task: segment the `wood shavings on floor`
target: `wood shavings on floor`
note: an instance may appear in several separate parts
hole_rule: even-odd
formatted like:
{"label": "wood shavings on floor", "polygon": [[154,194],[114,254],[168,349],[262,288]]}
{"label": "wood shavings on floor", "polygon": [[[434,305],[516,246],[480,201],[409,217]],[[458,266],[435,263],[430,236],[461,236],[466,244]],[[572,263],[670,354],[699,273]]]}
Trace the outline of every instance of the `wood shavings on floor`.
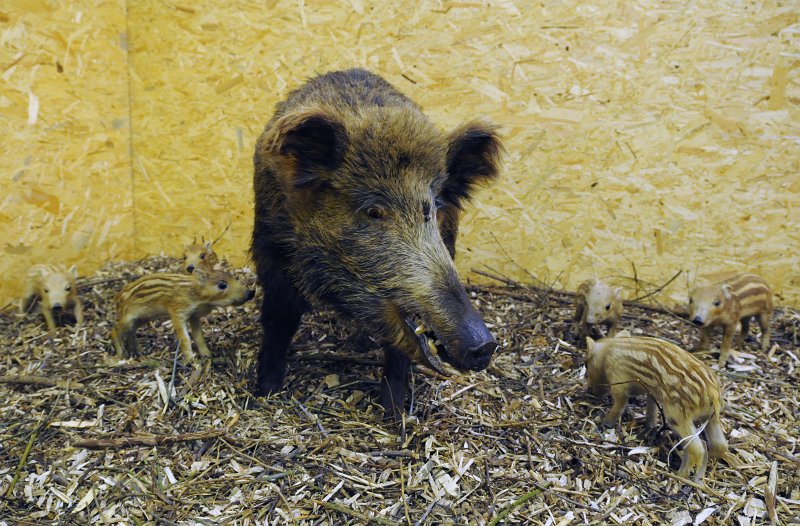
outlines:
{"label": "wood shavings on floor", "polygon": [[[249,390],[260,333],[257,301],[214,312],[203,326],[214,360],[198,379],[185,364],[179,364],[173,402],[168,404],[175,339],[168,324],[153,323],[138,332],[146,354],[133,360],[110,355],[111,297],[125,282],[149,271],[178,266],[175,260],[152,258],[132,264],[110,264],[80,283],[87,317],[82,328],[63,327],[48,335],[40,318],[4,311],[0,317],[0,524],[98,523],[109,524],[473,524],[518,523],[543,525],[592,524],[765,524],[773,508],[779,525],[800,518],[800,409],[798,333],[800,312],[778,308],[773,319],[774,345],[766,355],[750,340],[732,365],[720,375],[725,393],[724,423],[738,466],[714,462],[702,484],[685,484],[674,476],[679,459],[668,454],[676,438],[668,430],[650,438],[643,433],[644,399],[633,403],[617,429],[603,430],[599,424],[609,402],[586,395],[582,351],[576,349],[570,331],[571,295],[516,285],[470,288],[471,296],[503,347],[488,370],[445,379],[419,369],[412,374],[412,397],[405,425],[384,424],[378,399],[381,351],[329,310],[307,315],[292,347],[285,391],[269,399],[253,399]],[[699,336],[684,320],[644,305],[627,305],[622,325],[633,332],[659,336],[692,348]],[[99,445],[99,439],[111,439],[111,448],[92,449],[75,444]],[[251,285],[254,275],[239,270],[239,278]],[[767,490],[774,465],[774,498]]]}

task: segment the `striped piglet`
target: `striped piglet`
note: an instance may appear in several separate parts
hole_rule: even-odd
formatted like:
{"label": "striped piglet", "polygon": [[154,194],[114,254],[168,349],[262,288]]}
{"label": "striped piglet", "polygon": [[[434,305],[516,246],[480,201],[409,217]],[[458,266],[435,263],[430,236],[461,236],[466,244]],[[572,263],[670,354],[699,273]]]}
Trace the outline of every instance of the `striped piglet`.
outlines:
{"label": "striped piglet", "polygon": [[140,348],[136,338],[136,327],[147,321],[167,318],[171,319],[186,364],[194,359],[189,332],[194,340],[201,357],[209,358],[211,354],[203,337],[200,321],[216,307],[242,304],[253,297],[255,292],[239,284],[233,276],[223,271],[212,271],[196,268],[191,275],[164,273],[147,275],[125,286],[116,296],[117,321],[112,331],[112,340],[117,354],[139,353]]}
{"label": "striped piglet", "polygon": [[[720,458],[726,455],[728,448],[720,420],[721,402],[720,386],[714,374],[705,364],[683,349],[667,341],[655,338],[618,336],[597,341],[587,338],[586,362],[588,391],[596,395],[611,394],[614,403],[602,421],[605,426],[612,426],[617,423],[631,396],[647,394],[646,427],[654,428],[657,416],[657,404],[661,405],[666,424],[680,436],[684,448],[679,475],[700,480],[705,474],[708,458]],[[705,423],[704,433],[708,441],[708,446],[700,439],[697,424]]]}
{"label": "striped piglet", "polygon": [[701,337],[698,350],[707,350],[710,345],[710,337],[712,329],[717,326],[723,326],[723,339],[720,347],[719,366],[724,367],[728,359],[737,325],[741,324],[741,330],[735,344],[741,345],[749,331],[750,318],[756,316],[761,330],[761,347],[764,352],[769,348],[771,331],[770,320],[773,309],[772,293],[767,283],[760,276],[745,273],[737,275],[724,281],[695,289],[690,295],[689,304],[689,318],[694,325],[702,328]]}

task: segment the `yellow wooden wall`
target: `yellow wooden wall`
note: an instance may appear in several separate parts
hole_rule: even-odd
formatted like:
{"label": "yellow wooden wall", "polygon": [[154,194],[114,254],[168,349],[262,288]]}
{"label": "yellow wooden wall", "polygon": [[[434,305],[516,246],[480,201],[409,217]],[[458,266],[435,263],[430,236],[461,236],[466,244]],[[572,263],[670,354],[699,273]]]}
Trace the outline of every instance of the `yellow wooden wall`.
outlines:
{"label": "yellow wooden wall", "polygon": [[446,130],[473,116],[485,116],[503,125],[508,153],[501,183],[481,193],[463,222],[459,264],[463,274],[481,280],[469,270],[486,267],[523,282],[535,277],[568,288],[589,275],[633,277],[659,284],[681,269],[687,272],[668,292],[678,300],[696,275],[750,269],[764,274],[787,303],[800,305],[800,166],[800,12],[794,2],[543,1],[450,2],[442,1],[275,1],[247,2],[130,0],[102,1],[6,0],[0,7],[0,228],[3,254],[0,302],[5,303],[19,293],[21,271],[34,261],[56,259],[75,264],[86,274],[108,259],[131,259],[154,253],[177,254],[194,236],[215,237],[231,224],[217,248],[235,264],[245,264],[252,219],[252,148],[275,103],[310,75],[358,65],[380,73],[419,103]]}
{"label": "yellow wooden wall", "polygon": [[123,1],[83,5],[77,2],[53,2],[45,0],[8,0],[0,4],[0,248],[2,255],[0,289],[0,307],[20,292],[25,268],[35,261],[55,260],[78,264],[80,271],[89,272],[108,259],[133,256],[134,236],[132,217],[133,196],[131,189],[128,74],[125,29],[125,10]]}

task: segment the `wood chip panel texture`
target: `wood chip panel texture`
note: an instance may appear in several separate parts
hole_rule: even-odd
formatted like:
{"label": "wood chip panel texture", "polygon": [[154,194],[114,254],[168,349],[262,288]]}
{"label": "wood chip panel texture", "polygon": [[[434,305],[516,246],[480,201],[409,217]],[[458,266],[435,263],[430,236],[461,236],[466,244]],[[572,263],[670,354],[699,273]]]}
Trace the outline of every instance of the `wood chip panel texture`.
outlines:
{"label": "wood chip panel texture", "polygon": [[252,220],[251,176],[253,144],[276,103],[311,74],[360,65],[378,72],[419,103],[444,130],[479,115],[503,125],[507,154],[501,183],[480,193],[464,219],[458,261],[463,274],[484,266],[523,282],[533,276],[571,289],[587,276],[634,276],[658,285],[682,269],[687,273],[667,290],[668,297],[679,301],[696,277],[727,271],[753,271],[766,276],[782,302],[800,306],[798,138],[800,134],[800,14],[791,2],[536,2],[333,2],[277,1],[257,2],[59,2],[14,0],[0,5],[0,154],[0,227],[3,255],[0,300],[4,303],[20,292],[19,271],[35,261],[61,259],[88,274],[106,259],[132,259],[155,253],[175,254],[195,236],[215,237],[231,224],[217,248],[235,264],[245,263]]}

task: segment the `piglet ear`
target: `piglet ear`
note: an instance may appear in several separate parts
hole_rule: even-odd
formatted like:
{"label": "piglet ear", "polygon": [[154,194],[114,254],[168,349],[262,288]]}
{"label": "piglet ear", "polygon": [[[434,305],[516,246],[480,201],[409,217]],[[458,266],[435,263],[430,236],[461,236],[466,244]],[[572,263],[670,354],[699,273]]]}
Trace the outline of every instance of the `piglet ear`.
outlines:
{"label": "piglet ear", "polygon": [[280,166],[277,174],[289,188],[305,188],[314,186],[324,180],[325,176],[340,165],[343,159],[349,140],[345,125],[337,115],[325,109],[316,109],[287,115],[278,120],[272,128],[272,135],[267,140],[268,154],[275,155]]}
{"label": "piglet ear", "polygon": [[595,344],[595,340],[588,336],[586,338],[586,343],[587,351],[591,353],[594,349]]}
{"label": "piglet ear", "polygon": [[620,295],[621,293],[622,287],[618,287],[614,290],[614,294],[617,299],[620,299]]}
{"label": "piglet ear", "polygon": [[461,209],[463,202],[469,199],[474,188],[478,184],[485,183],[495,178],[498,174],[500,159],[503,148],[498,135],[498,127],[487,122],[476,120],[464,124],[455,129],[448,138],[447,166],[448,178],[439,197]]}
{"label": "piglet ear", "polygon": [[721,288],[722,288],[723,294],[726,299],[731,299],[732,295],[732,289],[730,284],[723,284]]}
{"label": "piglet ear", "polygon": [[76,265],[72,265],[68,270],[68,271],[72,276],[75,279],[77,279],[78,275],[77,274],[77,269]]}

